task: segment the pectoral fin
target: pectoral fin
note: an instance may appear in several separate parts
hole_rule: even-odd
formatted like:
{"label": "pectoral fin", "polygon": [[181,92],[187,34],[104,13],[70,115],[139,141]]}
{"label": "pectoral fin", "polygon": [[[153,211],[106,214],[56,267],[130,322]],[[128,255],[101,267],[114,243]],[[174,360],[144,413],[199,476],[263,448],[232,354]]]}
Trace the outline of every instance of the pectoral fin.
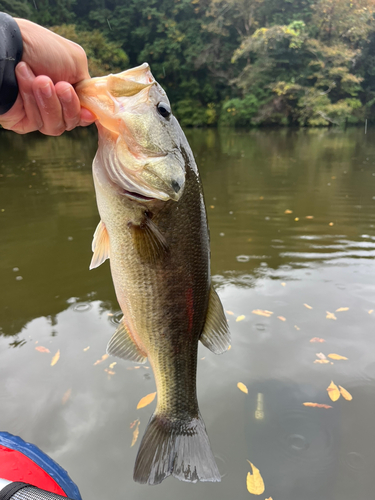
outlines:
{"label": "pectoral fin", "polygon": [[133,339],[128,329],[123,320],[122,320],[119,326],[107,345],[107,353],[114,356],[127,360],[137,362],[142,364],[146,362],[147,358],[142,352],[136,344]]}
{"label": "pectoral fin", "polygon": [[157,226],[151,219],[146,217],[144,221],[139,225],[133,225],[129,228],[131,229],[134,243],[139,255],[144,261],[154,263],[163,257],[168,251],[168,245],[166,239]]}
{"label": "pectoral fin", "polygon": [[209,301],[205,325],[202,333],[200,339],[203,344],[215,354],[222,354],[230,347],[230,334],[227,322],[221,302],[215,290],[211,287]]}
{"label": "pectoral fin", "polygon": [[107,230],[103,222],[100,221],[95,231],[93,239],[92,246],[93,256],[90,265],[90,270],[95,268],[101,265],[105,260],[109,258],[110,249],[109,242],[109,238]]}

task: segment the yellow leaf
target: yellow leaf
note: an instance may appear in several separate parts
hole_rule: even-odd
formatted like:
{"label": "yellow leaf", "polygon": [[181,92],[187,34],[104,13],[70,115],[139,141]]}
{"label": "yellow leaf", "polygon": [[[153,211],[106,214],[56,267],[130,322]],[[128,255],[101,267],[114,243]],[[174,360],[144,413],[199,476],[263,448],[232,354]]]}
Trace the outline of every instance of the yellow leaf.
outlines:
{"label": "yellow leaf", "polygon": [[283,282],[280,284],[285,287],[287,285],[285,284],[287,283]]}
{"label": "yellow leaf", "polygon": [[368,314],[372,314],[373,313],[373,309],[372,309],[368,311]]}
{"label": "yellow leaf", "polygon": [[226,313],[229,315],[234,315],[234,313],[232,311],[226,310]]}
{"label": "yellow leaf", "polygon": [[138,421],[133,432],[132,443],[131,442],[131,447],[133,447],[137,440],[139,435],[139,428],[140,422],[138,419]]}
{"label": "yellow leaf", "polygon": [[330,398],[332,401],[336,401],[338,400],[340,396],[340,392],[338,388],[334,383],[332,380],[331,383],[327,389],[328,394]]}
{"label": "yellow leaf", "polygon": [[247,478],[247,487],[248,491],[252,494],[259,495],[263,493],[265,489],[264,482],[259,470],[249,461],[247,460],[249,463],[252,469],[252,474],[248,471]]}
{"label": "yellow leaf", "polygon": [[345,389],[341,386],[339,386],[341,395],[343,396],[343,398],[349,401],[351,401],[353,398],[351,394]]}
{"label": "yellow leaf", "polygon": [[90,348],[90,346],[87,347],[82,350],[85,352],[89,350]]}
{"label": "yellow leaf", "polygon": [[326,311],[326,319],[330,319],[335,320],[337,319],[335,315],[333,315],[335,314],[328,311]]}
{"label": "yellow leaf", "polygon": [[306,216],[306,219],[312,219],[315,217],[313,216]]}
{"label": "yellow leaf", "polygon": [[314,360],[314,363],[317,364],[325,364],[330,363],[330,361],[326,359],[318,359]]}
{"label": "yellow leaf", "polygon": [[150,404],[154,399],[156,395],[156,392],[155,392],[147,395],[140,400],[137,406],[137,410],[138,409],[142,408]]}
{"label": "yellow leaf", "polygon": [[294,328],[299,331],[300,329],[301,328],[296,325],[294,325]]}
{"label": "yellow leaf", "polygon": [[115,368],[114,367],[117,363],[118,362],[114,362],[110,364],[109,367],[111,369]]}
{"label": "yellow leaf", "polygon": [[306,308],[311,309],[312,309],[312,306],[309,305],[305,303],[303,304]]}
{"label": "yellow leaf", "polygon": [[36,349],[34,350],[36,350],[42,353],[50,353],[50,350],[49,349],[42,346],[38,346],[34,348]]}
{"label": "yellow leaf", "polygon": [[245,319],[245,315],[241,315],[236,318],[236,322],[243,321],[241,320]]}
{"label": "yellow leaf", "polygon": [[245,384],[244,384],[240,382],[237,385],[238,388],[243,392],[247,394],[248,394],[248,389]]}
{"label": "yellow leaf", "polygon": [[330,353],[332,354],[328,354],[328,357],[335,360],[348,360],[348,358],[334,353]]}
{"label": "yellow leaf", "polygon": [[274,313],[272,312],[267,310],[263,310],[257,309],[258,310],[253,310],[252,313],[258,315],[262,316],[269,317]]}
{"label": "yellow leaf", "polygon": [[299,217],[295,217],[294,221],[295,219],[295,221],[299,221]]}
{"label": "yellow leaf", "polygon": [[104,371],[110,376],[115,375],[115,372],[114,371],[110,370],[107,368],[105,368]]}
{"label": "yellow leaf", "polygon": [[285,322],[286,320],[286,318],[282,316],[278,316],[277,318],[280,319],[280,320]]}
{"label": "yellow leaf", "polygon": [[94,364],[94,366],[95,366],[106,360],[109,356],[108,354],[104,354],[101,359],[96,361]]}
{"label": "yellow leaf", "polygon": [[59,349],[53,357],[51,361],[51,366],[54,366],[58,361],[60,357],[60,351]]}
{"label": "yellow leaf", "polygon": [[329,226],[333,226],[334,224],[335,223],[331,222],[330,221]]}
{"label": "yellow leaf", "polygon": [[284,213],[286,214],[290,214],[294,212],[293,211],[288,209],[287,210],[286,209]]}
{"label": "yellow leaf", "polygon": [[349,307],[343,307],[336,309],[335,313],[336,312],[341,312],[348,311],[349,309]]}
{"label": "yellow leaf", "polygon": [[72,390],[71,388],[67,390],[64,394],[62,399],[62,403],[63,405],[66,404],[66,403],[69,399],[71,395]]}

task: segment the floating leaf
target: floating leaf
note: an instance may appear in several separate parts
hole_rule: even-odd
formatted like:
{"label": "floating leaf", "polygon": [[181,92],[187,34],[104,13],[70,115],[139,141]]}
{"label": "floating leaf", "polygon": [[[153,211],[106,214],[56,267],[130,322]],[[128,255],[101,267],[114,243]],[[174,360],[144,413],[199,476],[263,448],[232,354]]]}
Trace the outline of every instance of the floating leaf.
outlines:
{"label": "floating leaf", "polygon": [[110,364],[109,367],[111,369],[115,368],[114,367],[117,363],[118,362],[114,362]]}
{"label": "floating leaf", "polygon": [[288,209],[286,209],[284,213],[286,214],[290,214],[294,212],[293,211]]}
{"label": "floating leaf", "polygon": [[107,368],[105,368],[104,371],[110,376],[116,375],[115,374],[115,372]]}
{"label": "floating leaf", "polygon": [[340,396],[340,392],[338,388],[334,383],[332,380],[331,383],[327,389],[328,394],[330,398],[332,401],[336,401],[338,400]]}
{"label": "floating leaf", "polygon": [[139,419],[137,423],[133,432],[133,434],[131,446],[132,447],[134,446],[138,438],[139,434],[139,428],[140,423]]}
{"label": "floating leaf", "polygon": [[311,215],[308,216],[306,216],[306,219],[312,219],[315,217]]}
{"label": "floating leaf", "polygon": [[62,403],[63,405],[66,404],[66,403],[69,399],[71,395],[72,390],[71,388],[67,390],[64,394],[62,399]]}
{"label": "floating leaf", "polygon": [[295,221],[299,221],[299,217],[295,217],[294,221],[295,219]]}
{"label": "floating leaf", "polygon": [[89,350],[90,348],[90,346],[87,347],[82,350],[85,352]]}
{"label": "floating leaf", "polygon": [[310,340],[311,343],[315,343],[317,342],[321,343],[325,342],[325,340],[321,338],[315,337],[311,339]]}
{"label": "floating leaf", "polygon": [[210,205],[210,208],[213,209],[216,207],[214,205]]}
{"label": "floating leaf", "polygon": [[318,359],[314,360],[314,363],[317,364],[326,364],[330,363],[330,361],[326,359]]}
{"label": "floating leaf", "polygon": [[250,465],[252,469],[252,473],[248,472],[247,476],[247,480],[246,482],[248,491],[252,494],[259,495],[263,493],[265,489],[264,482],[262,477],[258,468],[257,468],[248,460],[247,460]]}
{"label": "floating leaf", "polygon": [[316,355],[319,359],[324,360],[326,360],[326,357],[323,353],[319,352],[321,353],[316,353]]}
{"label": "floating leaf", "polygon": [[241,315],[236,318],[236,322],[237,322],[241,321],[245,319],[245,315]]}
{"label": "floating leaf", "polygon": [[372,309],[368,311],[368,314],[372,314],[373,313],[373,309]]}
{"label": "floating leaf", "polygon": [[101,358],[101,359],[96,361],[94,364],[94,366],[95,366],[101,363],[106,360],[109,356],[108,354],[104,354]]}
{"label": "floating leaf", "polygon": [[313,309],[312,306],[309,305],[305,303],[303,304],[306,308],[311,309]]}
{"label": "floating leaf", "polygon": [[39,351],[37,352],[46,353],[50,353],[50,350],[49,349],[42,346],[39,346],[35,347],[35,350]]}
{"label": "floating leaf", "polygon": [[328,319],[337,320],[337,319],[334,313],[332,313],[328,311],[326,311],[326,319]]}
{"label": "floating leaf", "polygon": [[301,328],[296,325],[294,325],[294,328],[299,331],[300,329]]}
{"label": "floating leaf", "polygon": [[285,284],[287,283],[283,282],[280,284],[285,287],[287,285]]}
{"label": "floating leaf", "polygon": [[349,307],[343,307],[336,309],[335,313],[336,312],[341,312],[348,311],[349,309]]}
{"label": "floating leaf", "polygon": [[276,317],[280,320],[285,322],[286,320],[286,318],[282,316],[280,316]]}
{"label": "floating leaf", "polygon": [[156,392],[155,392],[147,395],[140,400],[137,406],[137,410],[138,409],[142,408],[150,404],[154,399],[156,395]]}
{"label": "floating leaf", "polygon": [[253,310],[252,313],[258,315],[262,316],[269,317],[273,314],[273,312],[266,310],[256,309],[258,310]]}
{"label": "floating leaf", "polygon": [[238,388],[243,392],[247,394],[248,394],[248,389],[246,385],[240,382],[237,385]]}
{"label": "floating leaf", "polygon": [[226,309],[226,313],[229,315],[234,315],[234,312],[227,310]]}
{"label": "floating leaf", "polygon": [[328,357],[335,360],[348,360],[348,358],[334,353],[330,353],[332,354],[328,354]]}
{"label": "floating leaf", "polygon": [[51,366],[57,365],[55,364],[59,361],[60,357],[60,351],[59,349],[53,357],[51,361]]}
{"label": "floating leaf", "polygon": [[230,350],[232,346],[230,345],[229,345],[227,350]]}
{"label": "floating leaf", "polygon": [[304,406],[311,407],[322,408],[329,409],[327,408],[332,408],[332,406],[324,404],[320,404],[311,402],[307,402],[303,403]]}
{"label": "floating leaf", "polygon": [[351,401],[353,398],[351,394],[345,389],[341,386],[339,386],[340,392],[344,399]]}

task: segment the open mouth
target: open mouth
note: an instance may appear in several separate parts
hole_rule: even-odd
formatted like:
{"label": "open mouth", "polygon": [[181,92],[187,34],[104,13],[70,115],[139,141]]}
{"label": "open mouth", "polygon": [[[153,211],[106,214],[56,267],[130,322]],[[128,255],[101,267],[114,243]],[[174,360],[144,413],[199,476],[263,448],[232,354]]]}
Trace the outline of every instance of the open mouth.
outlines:
{"label": "open mouth", "polygon": [[154,201],[155,199],[156,198],[149,197],[136,192],[132,192],[124,189],[122,190],[122,194],[126,195],[128,198],[139,201]]}

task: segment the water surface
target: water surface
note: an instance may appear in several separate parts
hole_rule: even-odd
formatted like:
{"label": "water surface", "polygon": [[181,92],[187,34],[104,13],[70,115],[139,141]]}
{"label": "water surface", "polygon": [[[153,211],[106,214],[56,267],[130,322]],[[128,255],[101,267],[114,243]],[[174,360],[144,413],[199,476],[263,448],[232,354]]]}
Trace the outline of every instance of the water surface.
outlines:
{"label": "water surface", "polygon": [[[95,128],[72,132],[56,139],[35,134],[22,136],[0,131],[0,428],[36,444],[66,468],[86,500],[100,498],[163,499],[170,498],[190,499],[193,495],[208,500],[250,497],[245,485],[250,460],[261,472],[267,490],[257,498],[280,500],[348,500],[372,497],[375,466],[375,264],[375,132],[359,130],[254,131],[246,132],[188,131],[188,137],[200,168],[210,224],[213,280],[225,307],[232,334],[232,349],[220,357],[200,346],[198,369],[198,394],[202,413],[223,480],[220,484],[186,484],[170,478],[155,488],[133,483],[132,472],[138,444],[131,448],[132,434],[131,423],[140,418],[141,436],[156,403],[136,411],[138,400],[156,389],[151,369],[113,358],[99,361],[120,317],[107,262],[90,273],[92,235],[99,220],[90,170],[96,147]],[[352,393],[353,401],[331,401],[326,390],[332,380]],[[334,352],[349,359],[317,363],[313,362]],[[330,409],[304,407],[304,401],[331,405]],[[61,359],[51,367],[52,357],[59,349]],[[248,387],[248,395],[236,388],[239,381]],[[36,351],[41,345],[51,353]],[[265,317],[253,311],[269,311]],[[316,336],[326,342],[310,342]]]}

